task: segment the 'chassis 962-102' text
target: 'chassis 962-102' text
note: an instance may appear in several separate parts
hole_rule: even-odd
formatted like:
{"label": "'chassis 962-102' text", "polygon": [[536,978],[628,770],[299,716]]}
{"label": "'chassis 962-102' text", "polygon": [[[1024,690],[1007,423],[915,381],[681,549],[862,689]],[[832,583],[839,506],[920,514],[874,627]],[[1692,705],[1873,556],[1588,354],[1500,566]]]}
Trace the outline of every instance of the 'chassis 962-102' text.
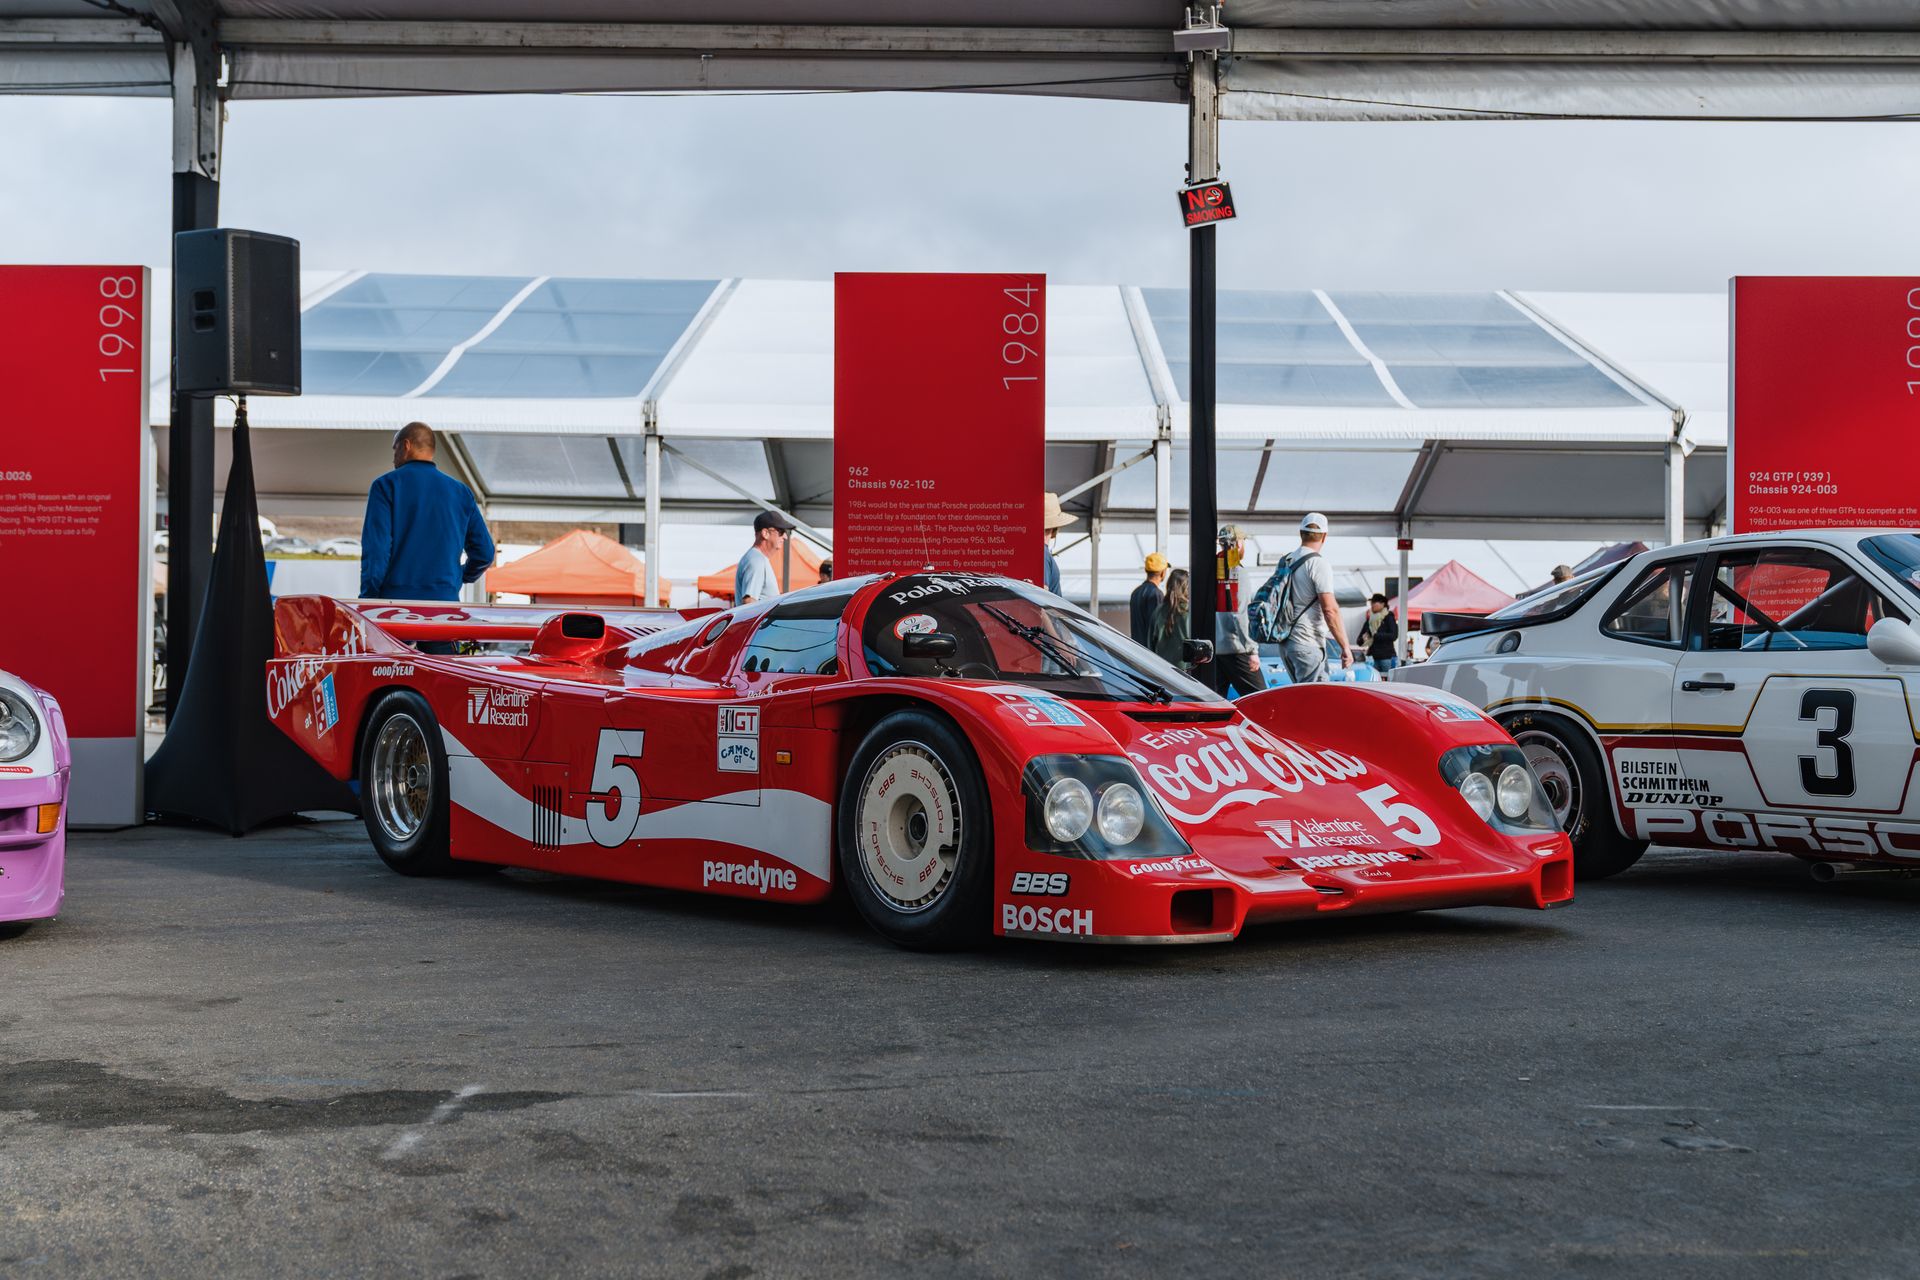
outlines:
{"label": "'chassis 962-102' text", "polygon": [[[1009,579],[932,572],[845,580],[721,613],[622,612],[280,599],[267,696],[275,723],[335,776],[356,779],[373,843],[393,868],[414,875],[491,863],[776,901],[818,901],[840,883],[875,929],[903,945],[947,948],[988,935],[1137,943],[1228,941],[1249,922],[1472,905],[1554,907],[1572,895],[1570,850],[1524,757],[1497,724],[1456,698],[1424,691],[1332,686],[1276,690],[1230,704],[1063,599]],[[413,648],[420,641],[478,641],[491,651],[440,657]]]}

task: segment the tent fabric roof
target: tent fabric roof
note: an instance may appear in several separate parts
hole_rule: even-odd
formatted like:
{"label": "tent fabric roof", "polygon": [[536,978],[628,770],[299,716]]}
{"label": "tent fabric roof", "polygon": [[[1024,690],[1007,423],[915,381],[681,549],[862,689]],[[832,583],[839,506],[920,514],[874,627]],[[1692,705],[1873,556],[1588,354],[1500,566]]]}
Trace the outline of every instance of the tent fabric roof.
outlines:
{"label": "tent fabric roof", "polygon": [[[501,518],[634,521],[645,504],[647,432],[661,435],[661,500],[677,519],[737,521],[764,501],[830,524],[832,491],[833,287],[830,281],[549,279],[316,272],[305,278],[305,395],[252,400],[260,491],[276,502],[312,499],[355,510],[396,426],[422,418],[452,438],[445,461]],[[1307,509],[1328,510],[1353,530],[1392,535],[1403,517],[1462,536],[1641,536],[1660,527],[1666,449],[1684,401],[1662,378],[1709,397],[1703,461],[1687,470],[1689,520],[1704,528],[1724,501],[1724,301],[1718,296],[1224,290],[1220,293],[1220,510],[1258,523]],[[1047,481],[1065,493],[1120,467],[1069,502],[1118,526],[1151,525],[1155,488],[1149,450],[1162,431],[1171,439],[1173,508],[1185,508],[1187,295],[1179,289],[1053,284],[1048,291]],[[154,349],[153,413],[167,412],[165,345]],[[155,272],[154,297],[166,297],[166,273]]]}
{"label": "tent fabric roof", "polygon": [[[1407,592],[1407,619],[1417,624],[1424,611],[1485,614],[1511,603],[1514,597],[1489,583],[1457,560],[1450,560]],[[1401,602],[1397,595],[1388,605],[1397,614]]]}
{"label": "tent fabric roof", "polygon": [[[937,89],[1182,101],[1185,63],[1172,49],[1184,6],[1176,0],[1059,0],[1042,7],[1011,0],[836,0],[804,6],[761,0],[653,0],[640,23],[623,0],[207,0],[229,69],[227,94],[235,99],[449,93]],[[1706,118],[1910,117],[1917,108],[1908,67],[1919,56],[1920,12],[1906,0],[1396,0],[1237,0],[1227,9],[1233,49],[1223,61],[1224,119],[1476,119],[1539,116]],[[11,29],[0,33],[0,91],[167,95],[166,29],[187,6],[146,0],[13,0]]]}
{"label": "tent fabric roof", "polygon": [[[524,557],[485,572],[485,587],[488,592],[508,592],[536,596],[625,598],[636,604],[645,602],[645,571],[643,561],[626,547],[596,532],[577,528]],[[659,585],[659,598],[664,605],[671,584],[663,580]]]}

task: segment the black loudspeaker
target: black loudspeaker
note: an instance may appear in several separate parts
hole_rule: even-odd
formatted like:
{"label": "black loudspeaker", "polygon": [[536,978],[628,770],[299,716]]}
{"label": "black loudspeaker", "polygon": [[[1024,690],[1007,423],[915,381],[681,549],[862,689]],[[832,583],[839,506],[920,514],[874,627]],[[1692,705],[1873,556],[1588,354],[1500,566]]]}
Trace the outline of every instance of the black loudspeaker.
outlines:
{"label": "black loudspeaker", "polygon": [[285,237],[236,229],[215,229],[176,233],[174,252],[174,388],[187,394],[299,395],[301,390],[301,353],[299,289],[299,242]]}

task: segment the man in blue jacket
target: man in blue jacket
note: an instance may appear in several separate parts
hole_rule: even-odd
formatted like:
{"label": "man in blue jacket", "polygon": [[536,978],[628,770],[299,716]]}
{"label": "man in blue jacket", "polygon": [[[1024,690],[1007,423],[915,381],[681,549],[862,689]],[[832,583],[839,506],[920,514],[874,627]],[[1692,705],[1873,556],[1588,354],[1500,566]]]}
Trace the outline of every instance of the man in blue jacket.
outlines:
{"label": "man in blue jacket", "polygon": [[495,547],[472,492],[464,484],[440,472],[434,462],[436,435],[425,423],[412,422],[394,436],[394,469],[376,479],[370,488],[363,528],[360,594],[362,598],[457,601],[462,584],[476,581],[494,559]]}

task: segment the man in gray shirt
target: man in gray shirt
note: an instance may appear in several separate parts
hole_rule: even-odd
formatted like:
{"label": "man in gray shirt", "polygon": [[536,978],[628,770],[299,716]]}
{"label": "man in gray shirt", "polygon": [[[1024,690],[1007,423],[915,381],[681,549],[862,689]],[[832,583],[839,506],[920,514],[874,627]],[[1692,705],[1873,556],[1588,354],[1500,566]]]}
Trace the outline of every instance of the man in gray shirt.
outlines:
{"label": "man in gray shirt", "polygon": [[789,532],[795,525],[783,515],[773,511],[762,511],[754,520],[755,543],[743,554],[736,567],[734,590],[734,603],[740,605],[777,596],[780,590],[773,566],[773,558],[781,554]]}
{"label": "man in gray shirt", "polygon": [[1281,569],[1293,566],[1280,599],[1275,602],[1279,621],[1293,620],[1291,632],[1281,647],[1283,661],[1294,684],[1328,681],[1328,641],[1337,640],[1344,668],[1353,666],[1354,652],[1347,642],[1333,589],[1332,574],[1323,554],[1329,530],[1328,518],[1320,512],[1309,512],[1299,524],[1301,545],[1283,559]]}

